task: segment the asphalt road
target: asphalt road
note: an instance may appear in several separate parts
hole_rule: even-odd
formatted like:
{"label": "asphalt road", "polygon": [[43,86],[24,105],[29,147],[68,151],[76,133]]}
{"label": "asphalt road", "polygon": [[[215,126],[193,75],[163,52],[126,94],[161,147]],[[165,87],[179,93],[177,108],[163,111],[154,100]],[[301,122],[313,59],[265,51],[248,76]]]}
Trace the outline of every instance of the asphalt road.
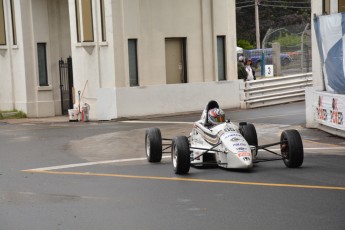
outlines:
{"label": "asphalt road", "polygon": [[345,221],[345,140],[320,131],[304,128],[305,114],[303,102],[249,110],[226,110],[226,115],[235,123],[246,121],[255,124],[261,144],[277,141],[282,130],[291,128],[299,130],[302,136],[305,150],[305,158],[302,167],[297,169],[287,169],[281,160],[256,164],[254,168],[248,171],[228,170],[217,168],[199,169],[191,168],[190,173],[184,176],[177,176],[173,172],[169,156],[164,157],[160,164],[150,164],[145,160],[144,145],[144,134],[146,128],[154,126],[161,128],[163,136],[188,135],[194,122],[201,114],[193,114],[116,122],[99,122],[79,123],[44,121],[24,120],[20,122],[0,122],[0,230],[43,229],[132,229],[261,229],[344,229]]}

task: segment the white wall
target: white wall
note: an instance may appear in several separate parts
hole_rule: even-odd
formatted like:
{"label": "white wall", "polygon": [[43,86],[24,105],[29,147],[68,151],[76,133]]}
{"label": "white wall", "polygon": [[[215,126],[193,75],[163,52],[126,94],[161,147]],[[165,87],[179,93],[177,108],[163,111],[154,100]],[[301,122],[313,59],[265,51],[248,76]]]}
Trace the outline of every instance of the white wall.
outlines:
{"label": "white wall", "polygon": [[[240,107],[240,97],[241,91],[240,86],[242,82],[240,79],[235,81],[214,82],[200,83],[192,83],[172,85],[155,85],[139,87],[124,87],[113,89],[99,89],[99,97],[103,99],[97,101],[96,107],[91,108],[91,110],[100,112],[100,109],[105,110],[97,115],[99,120],[108,120],[116,118],[133,117],[152,115],[157,115],[201,111],[210,100],[216,100],[223,109]],[[116,108],[111,104],[111,100],[116,100]]]}

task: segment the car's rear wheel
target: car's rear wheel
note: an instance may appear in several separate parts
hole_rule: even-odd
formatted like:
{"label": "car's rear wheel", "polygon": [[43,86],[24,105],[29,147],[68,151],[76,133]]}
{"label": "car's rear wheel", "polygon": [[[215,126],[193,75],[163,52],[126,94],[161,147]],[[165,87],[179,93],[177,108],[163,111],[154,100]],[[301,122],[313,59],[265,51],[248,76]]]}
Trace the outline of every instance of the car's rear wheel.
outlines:
{"label": "car's rear wheel", "polygon": [[184,136],[176,136],[172,141],[171,156],[172,160],[173,168],[176,174],[186,174],[189,172],[190,166],[190,151],[188,138]]}
{"label": "car's rear wheel", "polygon": [[298,131],[296,130],[286,130],[282,132],[280,140],[282,142],[280,146],[281,148],[281,154],[285,165],[289,168],[296,168],[301,166],[303,162],[304,158],[304,152],[302,140],[300,135]]}
{"label": "car's rear wheel", "polygon": [[157,128],[150,128],[146,130],[145,137],[145,147],[147,160],[150,162],[160,162],[162,158],[162,139],[160,130]]}

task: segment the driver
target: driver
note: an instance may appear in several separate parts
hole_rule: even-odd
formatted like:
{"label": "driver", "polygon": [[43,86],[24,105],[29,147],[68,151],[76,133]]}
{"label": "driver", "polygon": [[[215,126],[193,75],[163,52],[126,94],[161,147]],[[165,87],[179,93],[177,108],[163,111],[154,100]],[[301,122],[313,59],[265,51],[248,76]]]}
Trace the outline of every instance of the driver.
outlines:
{"label": "driver", "polygon": [[213,108],[208,111],[208,122],[215,126],[216,125],[220,124],[221,123],[225,122],[225,114],[223,110],[218,108]]}

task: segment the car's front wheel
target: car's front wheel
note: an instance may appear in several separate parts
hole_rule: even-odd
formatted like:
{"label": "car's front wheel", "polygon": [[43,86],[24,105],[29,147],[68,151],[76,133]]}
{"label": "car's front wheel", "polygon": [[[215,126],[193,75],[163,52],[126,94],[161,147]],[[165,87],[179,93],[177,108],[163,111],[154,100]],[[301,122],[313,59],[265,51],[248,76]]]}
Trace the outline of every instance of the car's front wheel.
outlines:
{"label": "car's front wheel", "polygon": [[190,151],[188,138],[184,136],[177,136],[172,140],[171,155],[172,160],[173,168],[176,174],[186,174],[189,172],[190,166]]}
{"label": "car's front wheel", "polygon": [[281,154],[285,165],[289,168],[296,168],[301,166],[303,162],[304,158],[304,152],[302,140],[300,135],[298,131],[296,130],[286,130],[282,132],[280,140],[282,142],[280,146],[281,150]]}
{"label": "car's front wheel", "polygon": [[150,162],[160,162],[162,158],[162,139],[160,130],[157,128],[150,128],[146,130],[145,137],[145,148],[147,160]]}
{"label": "car's front wheel", "polygon": [[258,142],[257,133],[254,125],[250,123],[246,123],[242,125],[240,125],[240,132],[245,139],[249,145],[256,146],[258,146]]}

